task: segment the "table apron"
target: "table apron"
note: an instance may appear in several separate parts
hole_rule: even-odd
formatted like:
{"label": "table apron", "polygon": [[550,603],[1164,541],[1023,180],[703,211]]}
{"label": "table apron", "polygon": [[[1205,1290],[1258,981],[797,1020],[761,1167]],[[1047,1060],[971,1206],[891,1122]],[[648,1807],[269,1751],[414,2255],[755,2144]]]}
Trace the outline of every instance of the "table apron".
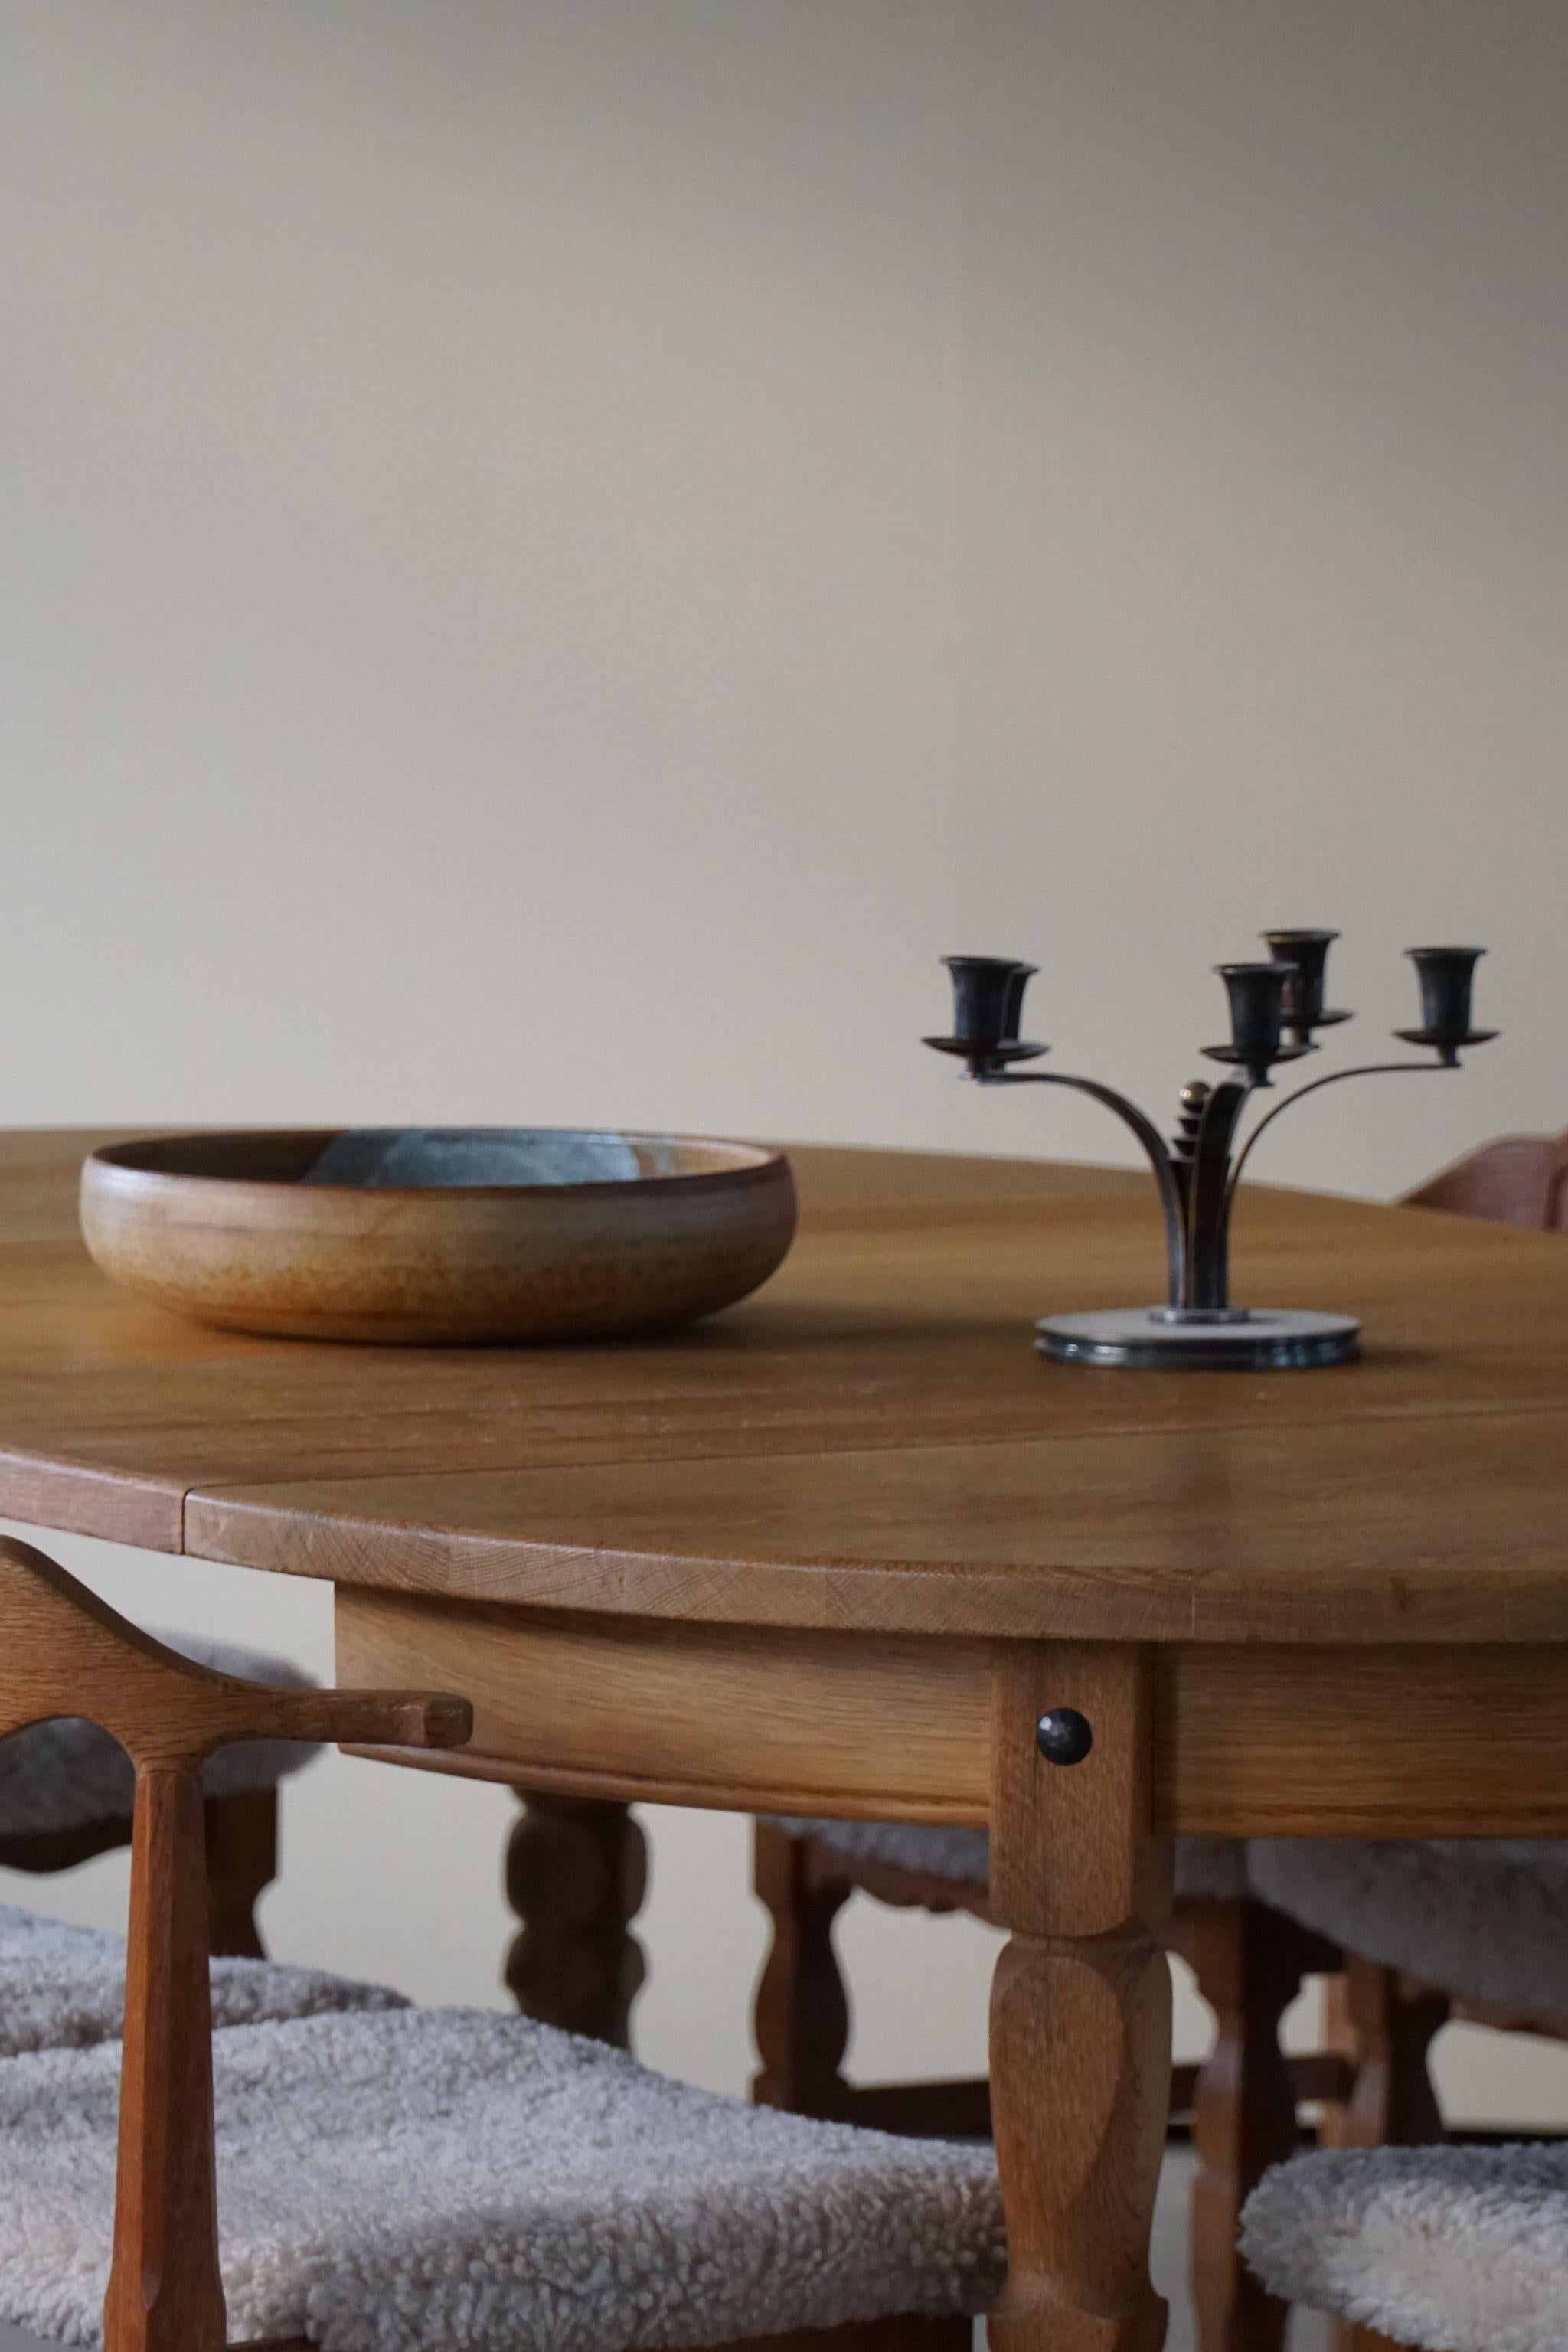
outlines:
{"label": "table apron", "polygon": [[[381,1751],[389,1760],[546,1790],[753,1811],[979,1826],[990,1817],[999,1664],[1023,1646],[1064,1664],[1125,1646],[727,1626],[461,1602],[380,1590],[337,1589],[337,1676],[342,1685],[456,1690],[475,1705],[474,1742],[458,1755]],[[1165,1644],[1151,1646],[1153,1829],[1229,1837],[1568,1835],[1568,1644],[1455,1646]]]}
{"label": "table apron", "polygon": [[991,1645],[984,1642],[754,1629],[451,1602],[340,1587],[336,1597],[339,1682],[459,1690],[473,1700],[477,1725],[469,1750],[443,1759],[452,1769],[542,1789],[640,1796],[675,1803],[934,1822],[984,1822],[987,1816]]}

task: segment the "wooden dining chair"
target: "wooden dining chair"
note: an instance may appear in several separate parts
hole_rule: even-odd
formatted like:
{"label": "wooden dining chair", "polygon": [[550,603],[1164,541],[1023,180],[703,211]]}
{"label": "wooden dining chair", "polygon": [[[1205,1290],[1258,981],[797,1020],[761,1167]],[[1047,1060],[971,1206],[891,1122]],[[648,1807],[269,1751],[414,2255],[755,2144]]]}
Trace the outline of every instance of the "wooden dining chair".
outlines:
{"label": "wooden dining chair", "polygon": [[122,2042],[0,2056],[0,2319],[55,2341],[97,2343],[110,2352],[224,2352],[229,2333],[225,2270],[241,2341],[283,2352],[314,2342],[333,2352],[617,2352],[652,2342],[680,2352],[967,2352],[973,2316],[1000,2288],[1005,2250],[995,2168],[987,2151],[852,2132],[688,2088],[606,2047],[492,2012],[359,2006],[212,2031],[201,1768],[222,1747],[258,1738],[450,1748],[472,1733],[466,1701],[414,1693],[265,1688],[202,1668],[141,1634],[32,1548],[0,1540],[0,1737],[56,1716],[90,1719],[121,1744],[135,1768],[134,1825]]}
{"label": "wooden dining chair", "polygon": [[[132,1843],[133,1775],[124,1752],[96,1726],[83,1721],[54,1721],[35,1726],[0,1743],[0,1868],[31,1875],[55,1874]],[[256,1915],[259,1899],[279,1874],[279,1782],[310,1761],[310,1749],[271,1742],[236,1748],[214,1761],[204,1784],[204,1821],[210,1898],[210,1941],[214,1956],[260,1958],[264,1952]],[[306,1679],[289,1662],[226,1643],[173,1636],[181,1653],[226,1674],[279,1685],[301,1686]]]}
{"label": "wooden dining chair", "polygon": [[1404,1197],[1405,1203],[1540,1231],[1568,1232],[1568,1133],[1553,1137],[1511,1136],[1495,1139],[1469,1153]]}
{"label": "wooden dining chair", "polygon": [[218,1749],[250,1742],[389,1741],[415,1745],[460,1745],[472,1719],[463,1703],[395,1693],[359,1694],[251,1685],[197,1664],[141,1633],[34,1548],[4,1538],[0,1543],[0,1740],[58,1722],[89,1724],[121,1750],[133,1773],[131,1910],[120,2108],[114,2261],[105,2316],[105,2336],[118,2352],[215,2352],[226,2341],[216,2264],[209,1983],[211,1918],[206,1877],[207,1800],[202,1769]]}

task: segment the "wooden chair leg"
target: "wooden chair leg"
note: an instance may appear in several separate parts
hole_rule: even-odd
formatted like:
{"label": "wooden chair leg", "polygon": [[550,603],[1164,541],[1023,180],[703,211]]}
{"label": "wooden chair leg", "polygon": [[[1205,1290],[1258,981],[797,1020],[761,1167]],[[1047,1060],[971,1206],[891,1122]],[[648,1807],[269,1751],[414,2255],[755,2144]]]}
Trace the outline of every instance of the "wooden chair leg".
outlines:
{"label": "wooden chair leg", "polygon": [[219,2270],[204,1852],[204,1802],[196,1769],[193,1767],[139,1769],[136,1786],[112,2263],[104,2307],[105,2352],[223,2352],[226,2315]]}
{"label": "wooden chair leg", "polygon": [[[1450,2015],[1450,2002],[1443,1993],[1410,1984],[1396,1972],[1354,1955],[1347,1955],[1343,1973],[1329,1986],[1330,2036],[1350,2059],[1353,2077],[1350,2098],[1342,2105],[1325,2106],[1319,2133],[1323,2145],[1342,2147],[1429,2145],[1440,2142],[1447,2134],[1427,2065],[1431,2043]],[[1398,2347],[1374,2330],[1353,2322],[1334,2321],[1330,2336],[1335,2352],[1398,2352]]]}
{"label": "wooden chair leg", "polygon": [[844,1885],[815,1887],[806,1876],[805,1843],[759,1820],[753,1830],[753,1886],[769,1915],[773,1936],[753,2002],[753,2034],[761,2064],[752,2083],[752,2102],[828,2119],[843,2113],[851,2091],[841,2071],[850,2035],[847,1995],[832,1939],[833,1924],[849,1892]]}
{"label": "wooden chair leg", "polygon": [[207,1799],[204,1812],[210,1927],[210,1949],[213,1957],[265,1958],[265,1952],[256,1920],[257,1903],[278,1874],[278,1792],[270,1787],[229,1797]]}
{"label": "wooden chair leg", "polygon": [[1216,2023],[1213,2052],[1198,2072],[1193,2111],[1193,2142],[1198,2163],[1190,2210],[1192,2292],[1200,2352],[1282,2352],[1289,2306],[1268,2293],[1242,2259],[1236,2243],[1241,2209],[1266,2169],[1294,2153],[1298,2135],[1296,2095],[1291,2068],[1279,2045],[1279,2022],[1303,1978],[1289,1926],[1258,1903],[1244,1900],[1188,1905],[1181,1943]]}
{"label": "wooden chair leg", "polygon": [[1428,2145],[1442,2141],[1447,2133],[1428,2070],[1429,2047],[1451,2013],[1447,1995],[1411,1983],[1375,1963],[1347,1953],[1343,1973],[1329,1988],[1330,2036],[1350,2059],[1353,2086],[1344,2105],[1325,2108],[1320,2135],[1324,2145],[1342,2147]]}
{"label": "wooden chair leg", "polygon": [[646,1972],[642,1948],[629,1929],[647,1893],[646,1838],[625,1803],[563,1797],[518,1790],[524,1812],[512,1830],[506,1860],[507,1899],[521,1924],[506,1960],[505,1980],[523,2015],[624,2049],[630,2046],[630,2011]]}

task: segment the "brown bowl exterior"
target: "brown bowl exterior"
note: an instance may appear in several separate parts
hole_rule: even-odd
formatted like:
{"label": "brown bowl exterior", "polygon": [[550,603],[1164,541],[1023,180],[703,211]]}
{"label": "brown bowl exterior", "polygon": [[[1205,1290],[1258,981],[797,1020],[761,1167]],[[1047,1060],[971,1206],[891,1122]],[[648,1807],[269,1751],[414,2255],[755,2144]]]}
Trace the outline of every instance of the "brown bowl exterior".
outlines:
{"label": "brown bowl exterior", "polygon": [[781,1265],[794,1236],[797,1204],[786,1156],[760,1147],[679,1138],[683,1172],[629,1181],[540,1186],[365,1188],[298,1181],[332,1137],[332,1130],[157,1139],[95,1151],[83,1165],[79,1217],[88,1250],[108,1276],[177,1311],[224,1328],[329,1340],[436,1345],[588,1340],[675,1326],[719,1311],[754,1290]]}

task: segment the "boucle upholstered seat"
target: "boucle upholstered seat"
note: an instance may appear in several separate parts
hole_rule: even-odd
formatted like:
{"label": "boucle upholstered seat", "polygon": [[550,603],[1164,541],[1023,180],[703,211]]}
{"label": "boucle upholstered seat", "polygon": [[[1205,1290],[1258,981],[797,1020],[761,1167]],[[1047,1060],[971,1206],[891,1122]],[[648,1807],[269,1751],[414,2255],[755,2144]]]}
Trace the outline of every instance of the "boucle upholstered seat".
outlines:
{"label": "boucle upholstered seat", "polygon": [[1568,2021],[1568,1842],[1479,1840],[1404,1842],[1262,1840],[1250,1849],[1254,1884],[1264,1899],[1299,1922],[1366,1958],[1460,1998],[1536,2020]]}
{"label": "boucle upholstered seat", "polygon": [[[55,1718],[0,1739],[0,1839],[55,1836],[131,1820],[133,1772],[121,1746],[96,1726],[76,1718]],[[207,1765],[203,1781],[209,1797],[226,1798],[269,1788],[310,1761],[313,1748],[279,1742],[255,1742],[223,1750]],[[286,1687],[303,1687],[309,1679],[288,1661],[223,1642],[183,1634],[158,1634],[173,1650],[226,1675]]]}
{"label": "boucle upholstered seat", "polygon": [[1562,2352],[1568,2340],[1568,2145],[1494,2148],[1451,2147],[1321,2153],[1300,2158],[1268,2174],[1245,2209],[1242,2247],[1248,2261],[1276,2294],[1432,2352]]}
{"label": "boucle upholstered seat", "polygon": [[[901,2315],[973,2313],[995,2294],[1004,2268],[1000,2198],[990,2151],[897,2138],[755,2108],[667,2081],[617,2052],[521,2019],[485,2012],[406,2010],[235,2028],[214,2037],[220,2228],[231,2342],[309,2336],[333,2352],[618,2352],[631,2347],[693,2347]],[[0,2317],[30,2332],[69,2344],[100,2344],[113,2214],[119,2049],[108,2045],[0,2061]]]}
{"label": "boucle upholstered seat", "polygon": [[[127,1949],[122,1937],[38,1916],[12,1906],[0,1906],[0,2060],[44,2049],[82,2049],[120,2039],[124,2007]],[[210,1965],[213,2025],[226,2028],[342,2010],[383,2010],[407,2006],[401,1994],[310,1969],[243,1958],[224,1958]]]}

